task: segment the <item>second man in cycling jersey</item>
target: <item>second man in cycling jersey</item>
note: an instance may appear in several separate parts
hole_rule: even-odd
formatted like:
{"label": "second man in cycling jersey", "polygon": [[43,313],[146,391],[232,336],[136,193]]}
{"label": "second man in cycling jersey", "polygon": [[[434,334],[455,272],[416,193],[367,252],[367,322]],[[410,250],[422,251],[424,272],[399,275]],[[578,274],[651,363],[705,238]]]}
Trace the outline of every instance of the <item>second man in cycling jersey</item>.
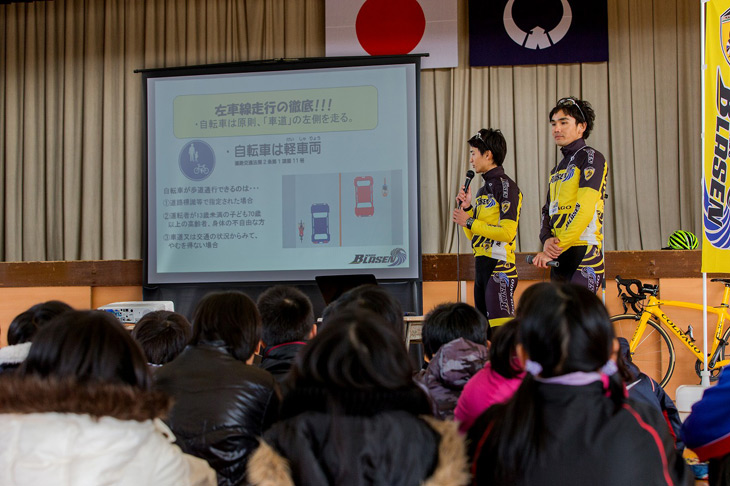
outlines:
{"label": "second man in cycling jersey", "polygon": [[560,266],[551,268],[551,280],[572,282],[586,287],[593,292],[597,291],[604,277],[604,264],[602,251],[603,237],[602,232],[607,165],[604,156],[585,142],[592,130],[596,114],[588,102],[574,97],[560,99],[550,113],[550,121],[553,136],[564,157],[550,172],[547,200],[542,209],[540,237],[544,249],[535,256],[532,264],[545,269],[549,261],[557,260]]}

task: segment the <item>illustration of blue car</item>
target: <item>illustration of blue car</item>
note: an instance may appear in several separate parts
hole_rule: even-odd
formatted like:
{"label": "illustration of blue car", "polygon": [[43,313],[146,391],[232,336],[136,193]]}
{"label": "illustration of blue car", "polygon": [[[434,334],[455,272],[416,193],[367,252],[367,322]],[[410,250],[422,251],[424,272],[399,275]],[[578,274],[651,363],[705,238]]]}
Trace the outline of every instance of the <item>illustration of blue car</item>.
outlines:
{"label": "illustration of blue car", "polygon": [[330,213],[329,205],[325,203],[316,203],[311,205],[312,225],[312,242],[317,244],[322,243],[327,243],[330,241],[329,222],[329,211]]}

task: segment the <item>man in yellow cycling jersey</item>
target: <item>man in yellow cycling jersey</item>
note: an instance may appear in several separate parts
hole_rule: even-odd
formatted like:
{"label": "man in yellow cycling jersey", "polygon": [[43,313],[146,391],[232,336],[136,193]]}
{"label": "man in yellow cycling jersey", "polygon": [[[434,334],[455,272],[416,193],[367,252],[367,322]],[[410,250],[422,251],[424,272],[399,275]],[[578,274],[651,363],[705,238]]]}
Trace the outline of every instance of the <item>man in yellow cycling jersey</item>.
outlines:
{"label": "man in yellow cycling jersey", "polygon": [[534,265],[545,269],[551,260],[557,260],[560,266],[551,268],[551,281],[566,281],[585,286],[592,291],[597,291],[604,276],[604,264],[602,252],[604,201],[607,166],[604,156],[585,143],[592,130],[596,114],[588,102],[574,97],[560,99],[550,113],[550,121],[553,136],[564,157],[550,173],[547,201],[543,207],[540,237],[543,244],[543,251],[538,253],[533,260]]}
{"label": "man in yellow cycling jersey", "polygon": [[502,325],[511,319],[514,314],[514,294],[518,281],[515,263],[515,241],[523,194],[513,180],[506,175],[502,166],[507,152],[506,140],[499,130],[483,128],[467,141],[470,148],[470,163],[476,172],[482,175],[485,184],[477,191],[474,201],[470,187],[465,192],[463,185],[457,197],[458,208],[453,211],[452,221],[462,226],[467,237],[471,240],[473,253],[475,257],[475,282],[474,287],[475,307],[489,320],[490,328]]}

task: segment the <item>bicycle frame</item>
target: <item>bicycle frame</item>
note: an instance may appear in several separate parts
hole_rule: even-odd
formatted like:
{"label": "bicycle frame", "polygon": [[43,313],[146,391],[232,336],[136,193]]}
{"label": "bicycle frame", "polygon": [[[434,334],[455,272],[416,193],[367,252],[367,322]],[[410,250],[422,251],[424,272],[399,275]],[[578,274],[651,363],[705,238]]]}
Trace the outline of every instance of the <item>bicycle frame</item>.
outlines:
{"label": "bicycle frame", "polygon": [[[646,328],[649,318],[653,316],[662,323],[703,363],[704,359],[702,351],[696,346],[689,336],[676,325],[659,307],[663,306],[681,308],[703,311],[704,307],[700,304],[681,301],[663,300],[649,294],[647,301],[642,310],[638,325],[630,342],[630,351],[633,353],[640,342]],[[713,364],[712,359],[716,354],[723,336],[723,331],[726,318],[730,319],[730,314],[727,310],[730,299],[730,287],[726,286],[724,290],[721,306],[714,308],[707,307],[708,312],[717,315],[717,321],[711,349],[708,355],[708,368],[712,369],[721,367],[730,364],[730,359],[724,359]]]}

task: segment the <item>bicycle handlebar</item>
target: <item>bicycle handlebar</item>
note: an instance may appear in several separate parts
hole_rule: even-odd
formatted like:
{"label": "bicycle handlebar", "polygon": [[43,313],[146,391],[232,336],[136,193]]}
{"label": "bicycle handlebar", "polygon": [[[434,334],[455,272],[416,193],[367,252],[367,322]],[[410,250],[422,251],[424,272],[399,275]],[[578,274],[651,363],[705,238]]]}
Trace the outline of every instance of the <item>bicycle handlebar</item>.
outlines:
{"label": "bicycle handlebar", "polygon": [[[619,292],[619,296],[621,295],[622,291],[621,287],[623,286],[631,297],[641,299],[644,295],[642,291],[643,289],[643,285],[641,281],[634,279],[622,279],[618,274],[615,278],[617,283],[617,287]],[[632,290],[632,286],[636,286],[636,291]]]}
{"label": "bicycle handlebar", "polygon": [[[623,279],[617,275],[615,279],[617,283],[618,292],[618,296],[622,298],[625,312],[627,309],[627,304],[629,304],[633,310],[638,313],[641,312],[636,305],[638,302],[644,300],[647,295],[651,295],[656,296],[658,292],[658,285],[643,284],[640,280],[634,279]],[[627,291],[623,294],[622,286]]]}

